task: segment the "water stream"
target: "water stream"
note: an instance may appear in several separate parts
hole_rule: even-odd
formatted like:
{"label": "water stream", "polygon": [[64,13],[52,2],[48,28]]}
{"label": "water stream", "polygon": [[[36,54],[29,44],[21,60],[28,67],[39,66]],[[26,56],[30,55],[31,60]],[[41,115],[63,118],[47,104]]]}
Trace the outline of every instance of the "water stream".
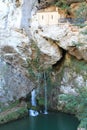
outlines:
{"label": "water stream", "polygon": [[44,92],[45,103],[45,107],[44,114],[48,114],[47,109],[47,84],[46,77],[46,73],[44,71],[44,88],[45,94]]}
{"label": "water stream", "polygon": [[[31,93],[31,103],[33,107],[36,107],[36,90],[34,89]],[[33,116],[37,116],[39,114],[38,111],[30,109],[29,111],[29,115]]]}
{"label": "water stream", "polygon": [[36,106],[36,93],[35,88],[31,93],[31,102],[32,106]]}

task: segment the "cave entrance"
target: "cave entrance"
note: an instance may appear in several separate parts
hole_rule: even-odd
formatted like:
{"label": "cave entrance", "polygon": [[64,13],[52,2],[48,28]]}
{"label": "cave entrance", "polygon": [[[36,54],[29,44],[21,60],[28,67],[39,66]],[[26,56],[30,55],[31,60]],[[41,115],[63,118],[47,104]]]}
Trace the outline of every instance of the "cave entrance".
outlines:
{"label": "cave entrance", "polygon": [[40,0],[38,0],[38,3],[40,3]]}

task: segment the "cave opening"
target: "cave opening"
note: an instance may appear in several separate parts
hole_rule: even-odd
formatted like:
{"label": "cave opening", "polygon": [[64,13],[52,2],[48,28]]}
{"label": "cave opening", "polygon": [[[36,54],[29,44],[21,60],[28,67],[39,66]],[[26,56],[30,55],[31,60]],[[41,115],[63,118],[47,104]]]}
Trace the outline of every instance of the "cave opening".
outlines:
{"label": "cave opening", "polygon": [[[66,52],[63,48],[62,50],[62,58],[53,65],[52,66],[53,69],[58,71],[58,69],[59,71],[62,66],[64,62],[66,54]],[[61,48],[61,47],[60,46],[60,48]]]}
{"label": "cave opening", "polygon": [[40,0],[38,0],[38,3],[40,3]]}

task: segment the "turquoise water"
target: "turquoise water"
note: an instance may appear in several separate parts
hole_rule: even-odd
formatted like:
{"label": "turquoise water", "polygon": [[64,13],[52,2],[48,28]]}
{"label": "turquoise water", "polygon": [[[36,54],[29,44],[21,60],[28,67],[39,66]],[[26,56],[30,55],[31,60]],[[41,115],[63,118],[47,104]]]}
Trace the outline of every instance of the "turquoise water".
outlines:
{"label": "turquoise water", "polygon": [[61,113],[50,113],[46,115],[42,114],[38,116],[34,117],[27,117],[23,119],[19,120],[3,125],[0,126],[0,130],[77,130],[77,125],[78,127],[79,122],[75,117],[67,114]]}

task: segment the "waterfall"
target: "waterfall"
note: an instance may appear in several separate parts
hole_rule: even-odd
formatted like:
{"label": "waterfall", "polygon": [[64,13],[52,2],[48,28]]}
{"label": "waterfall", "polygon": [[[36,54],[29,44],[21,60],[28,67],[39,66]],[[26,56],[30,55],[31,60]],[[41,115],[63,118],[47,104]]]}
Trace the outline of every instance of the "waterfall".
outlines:
{"label": "waterfall", "polygon": [[[46,73],[44,72],[43,76],[44,78],[44,100],[45,98],[44,102],[45,106],[44,104],[44,114],[48,114],[47,107],[47,83],[46,79],[47,81],[46,77]],[[33,91],[31,93],[31,105],[35,107],[37,106],[36,99],[36,90],[34,88]],[[32,110],[29,110],[29,114],[32,116],[37,116],[39,114],[38,111],[34,110],[30,109]],[[38,75],[38,87],[40,87],[40,75]]]}
{"label": "waterfall", "polygon": [[47,86],[46,77],[46,73],[44,71],[44,89],[45,93],[44,94],[45,98],[44,96],[45,100],[45,107],[44,114],[48,114],[47,109]]}
{"label": "waterfall", "polygon": [[36,106],[36,93],[35,88],[31,93],[31,102],[32,106]]}
{"label": "waterfall", "polygon": [[[31,102],[32,106],[36,107],[36,93],[35,88],[31,93]],[[37,116],[39,114],[38,111],[34,110],[30,109],[32,110],[29,110],[29,114],[32,116]]]}

